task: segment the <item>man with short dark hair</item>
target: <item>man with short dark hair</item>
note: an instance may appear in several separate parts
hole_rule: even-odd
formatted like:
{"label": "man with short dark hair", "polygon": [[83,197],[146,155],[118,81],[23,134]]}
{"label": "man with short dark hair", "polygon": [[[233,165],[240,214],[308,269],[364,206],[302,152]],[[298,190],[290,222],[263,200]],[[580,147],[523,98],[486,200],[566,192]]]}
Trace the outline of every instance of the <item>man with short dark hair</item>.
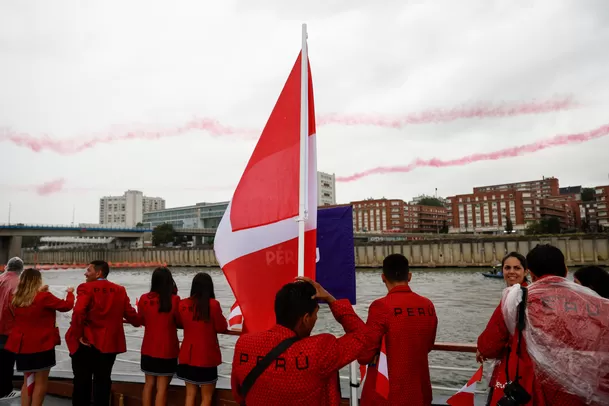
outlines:
{"label": "man with short dark hair", "polygon": [[73,311],[71,325],[66,335],[66,341],[72,360],[72,367],[74,375],[73,386],[73,405],[89,405],[93,391],[94,405],[108,406],[110,400],[112,380],[111,373],[117,354],[126,352],[126,343],[123,325],[123,319],[138,328],[142,323],[135,309],[131,306],[129,298],[124,287],[113,283],[106,279],[110,271],[108,262],[97,260],[91,262],[84,273],[86,282],[77,287],[77,300]]}
{"label": "man with short dark hair", "polygon": [[[340,391],[338,373],[340,369],[355,360],[365,344],[366,336],[364,323],[355,313],[347,299],[337,300],[316,282],[306,278],[283,286],[276,295],[275,302],[276,325],[268,331],[245,334],[238,339],[235,347],[231,379],[234,398],[239,404],[244,399],[248,406],[277,405],[338,405],[340,401]],[[343,327],[347,334],[337,339],[333,334],[310,335],[316,323],[319,308],[317,299],[327,302],[335,318]],[[248,375],[259,361],[286,339],[296,340],[287,349],[283,350],[252,384],[243,399],[244,383]]]}
{"label": "man with short dark hair", "polygon": [[12,328],[14,321],[12,314],[8,309],[11,294],[13,294],[18,286],[20,275],[24,268],[24,263],[19,257],[12,257],[7,264],[4,273],[0,274],[0,400],[18,398],[21,393],[13,390],[13,375],[15,359],[15,354],[4,349],[5,344]]}
{"label": "man with short dark hair", "polygon": [[[432,394],[429,370],[428,354],[432,349],[435,341],[438,321],[433,303],[427,298],[413,292],[409,285],[411,275],[407,258],[400,254],[392,254],[384,258],[382,280],[389,291],[386,296],[376,300],[371,304],[367,321],[368,333],[368,344],[357,360],[363,365],[368,365],[361,401],[361,406],[374,405],[430,405],[432,401]],[[387,398],[376,392],[376,380],[385,378],[378,376],[379,356],[383,340],[385,341],[387,366],[389,372],[389,389]]]}
{"label": "man with short dark hair", "polygon": [[[483,361],[488,358],[505,358],[507,380],[513,382],[503,388],[503,396],[514,397],[516,385],[521,388],[530,396],[530,403],[525,402],[521,404],[566,406],[603,405],[609,404],[609,301],[590,290],[566,279],[568,272],[563,253],[555,245],[536,245],[526,257],[533,283],[527,287],[526,293],[517,285],[505,290],[501,303],[492,316],[485,330],[478,339],[478,360]],[[519,316],[524,302],[524,317]]]}

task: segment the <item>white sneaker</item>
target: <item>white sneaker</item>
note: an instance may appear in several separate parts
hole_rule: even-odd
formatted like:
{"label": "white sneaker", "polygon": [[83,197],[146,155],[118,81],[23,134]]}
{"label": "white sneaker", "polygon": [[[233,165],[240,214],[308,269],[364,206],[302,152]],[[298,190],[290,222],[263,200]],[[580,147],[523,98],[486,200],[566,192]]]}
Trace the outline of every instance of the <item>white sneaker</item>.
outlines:
{"label": "white sneaker", "polygon": [[14,390],[6,396],[1,398],[0,397],[0,401],[16,399],[21,397],[21,392],[19,391]]}

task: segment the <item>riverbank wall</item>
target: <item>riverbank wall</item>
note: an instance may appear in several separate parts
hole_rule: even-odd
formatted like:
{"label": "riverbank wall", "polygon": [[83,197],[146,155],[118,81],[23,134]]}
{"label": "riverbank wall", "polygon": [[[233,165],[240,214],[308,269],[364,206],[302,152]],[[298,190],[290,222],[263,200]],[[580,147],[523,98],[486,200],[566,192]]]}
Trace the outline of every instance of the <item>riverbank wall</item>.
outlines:
{"label": "riverbank wall", "polygon": [[[514,251],[525,254],[538,244],[551,244],[557,246],[564,253],[568,266],[600,265],[609,267],[609,234],[600,234],[569,237],[561,236],[538,237],[533,236],[474,238],[445,238],[411,241],[396,241],[359,244],[354,247],[356,266],[373,268],[380,267],[384,258],[391,253],[401,253],[407,257],[412,267],[430,268],[437,267],[488,267],[497,264],[505,254]],[[86,264],[93,260],[101,259],[113,263],[166,263],[168,266],[218,267],[212,246],[194,248],[151,248],[124,250],[48,250],[36,252],[31,250],[23,250],[22,257],[27,264]]]}

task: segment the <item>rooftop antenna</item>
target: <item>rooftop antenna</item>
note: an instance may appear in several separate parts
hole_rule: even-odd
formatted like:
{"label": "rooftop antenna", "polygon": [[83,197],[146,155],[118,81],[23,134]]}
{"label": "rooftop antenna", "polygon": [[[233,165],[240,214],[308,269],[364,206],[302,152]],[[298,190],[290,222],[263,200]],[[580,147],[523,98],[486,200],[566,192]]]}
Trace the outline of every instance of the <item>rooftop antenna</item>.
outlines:
{"label": "rooftop antenna", "polygon": [[10,226],[11,220],[11,204],[9,201],[8,214],[8,223]]}
{"label": "rooftop antenna", "polygon": [[71,225],[74,226],[75,220],[75,205],[73,205],[72,221]]}

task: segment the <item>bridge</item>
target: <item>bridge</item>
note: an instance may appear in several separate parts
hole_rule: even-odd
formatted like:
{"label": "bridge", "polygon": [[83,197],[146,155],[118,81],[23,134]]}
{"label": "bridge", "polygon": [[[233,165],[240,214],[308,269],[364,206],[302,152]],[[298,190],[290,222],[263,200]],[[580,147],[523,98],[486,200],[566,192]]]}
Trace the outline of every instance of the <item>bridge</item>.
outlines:
{"label": "bridge", "polygon": [[135,228],[121,227],[106,227],[102,225],[88,226],[60,225],[50,225],[28,224],[18,223],[20,224],[0,224],[0,264],[6,264],[9,258],[20,255],[22,242],[23,237],[43,237],[62,236],[85,237],[111,237],[119,239],[134,240],[142,238],[145,233],[150,233],[152,229],[139,227]]}

